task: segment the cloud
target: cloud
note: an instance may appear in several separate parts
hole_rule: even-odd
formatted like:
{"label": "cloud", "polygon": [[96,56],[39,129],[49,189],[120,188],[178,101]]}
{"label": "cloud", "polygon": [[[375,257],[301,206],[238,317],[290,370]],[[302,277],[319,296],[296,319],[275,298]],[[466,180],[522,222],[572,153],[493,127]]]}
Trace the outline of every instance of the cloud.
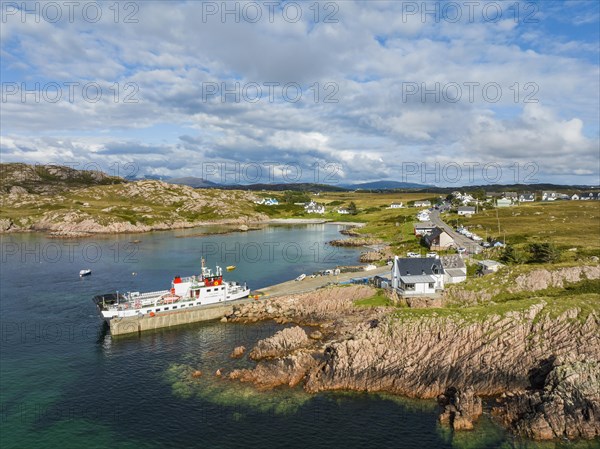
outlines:
{"label": "cloud", "polygon": [[[598,178],[599,110],[597,46],[583,34],[558,25],[573,7],[552,5],[539,8],[539,24],[516,22],[508,15],[496,23],[483,20],[453,22],[403,13],[403,2],[340,2],[330,11],[319,3],[319,15],[303,3],[302,19],[292,24],[277,8],[272,23],[266,14],[258,22],[222,20],[221,14],[207,17],[203,2],[142,2],[132,24],[114,18],[106,7],[101,21],[93,24],[78,17],[71,23],[65,17],[57,23],[11,20],[2,26],[2,79],[30,90],[57,82],[63,89],[61,102],[35,101],[34,94],[8,93],[3,85],[1,130],[3,160],[42,162],[52,159],[74,160],[137,161],[148,173],[178,176],[192,175],[204,161],[296,163],[304,167],[330,163],[340,163],[339,178],[364,181],[398,177],[404,163],[467,161],[521,163],[537,160],[544,178],[586,182]],[[597,21],[597,8],[585,6],[575,28]],[[102,98],[90,102],[81,87],[89,83],[101,85]],[[297,102],[286,97],[283,87],[288,82],[300,87],[301,95]],[[72,102],[65,83],[78,83]],[[258,84],[263,94],[255,101],[250,101]],[[336,22],[323,21],[333,11]],[[270,93],[268,83],[279,83]],[[498,87],[500,97],[491,99]]]}

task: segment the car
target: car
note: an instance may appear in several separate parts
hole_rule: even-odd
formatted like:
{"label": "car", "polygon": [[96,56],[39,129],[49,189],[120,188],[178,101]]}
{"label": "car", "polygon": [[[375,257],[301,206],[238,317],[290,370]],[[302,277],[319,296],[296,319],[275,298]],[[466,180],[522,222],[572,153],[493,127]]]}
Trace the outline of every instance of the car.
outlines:
{"label": "car", "polygon": [[407,257],[412,258],[419,258],[420,256],[420,254],[419,253],[411,252],[407,252]]}
{"label": "car", "polygon": [[491,247],[491,244],[490,243],[486,241],[487,242],[482,242],[481,245],[482,246],[485,248],[487,248]]}
{"label": "car", "polygon": [[431,257],[436,258],[438,256],[437,253],[433,252],[430,252],[426,254],[427,259],[428,258],[433,258]]}
{"label": "car", "polygon": [[466,248],[462,247],[459,247],[457,250],[458,253],[461,254],[465,253],[466,252]]}

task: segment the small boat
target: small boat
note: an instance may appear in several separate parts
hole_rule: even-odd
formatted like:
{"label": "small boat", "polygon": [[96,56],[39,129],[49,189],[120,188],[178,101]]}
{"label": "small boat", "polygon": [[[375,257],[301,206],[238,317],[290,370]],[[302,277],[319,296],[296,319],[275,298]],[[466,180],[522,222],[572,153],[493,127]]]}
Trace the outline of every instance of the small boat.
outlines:
{"label": "small boat", "polygon": [[92,271],[91,269],[83,269],[79,271],[79,276],[82,277],[86,276],[91,275]]}
{"label": "small boat", "polygon": [[295,280],[296,281],[301,281],[306,278],[306,274],[302,274],[298,276]]}
{"label": "small boat", "polygon": [[130,243],[134,244],[138,244],[142,241],[137,239],[136,239],[134,241],[133,239]]}
{"label": "small boat", "polygon": [[232,266],[227,266],[226,269],[228,271],[232,271],[236,269],[236,266],[230,265]]}

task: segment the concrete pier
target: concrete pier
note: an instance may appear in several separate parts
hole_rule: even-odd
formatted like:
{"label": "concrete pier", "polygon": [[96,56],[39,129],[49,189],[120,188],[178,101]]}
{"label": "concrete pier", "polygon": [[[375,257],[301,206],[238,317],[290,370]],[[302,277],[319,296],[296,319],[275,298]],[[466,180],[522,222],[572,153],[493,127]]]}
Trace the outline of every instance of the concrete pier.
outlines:
{"label": "concrete pier", "polygon": [[335,284],[347,282],[354,278],[360,278],[373,277],[378,275],[383,276],[389,276],[391,271],[391,267],[386,265],[369,271],[360,271],[356,272],[342,273],[336,276],[332,275],[326,276],[319,276],[312,278],[308,276],[301,281],[290,280],[282,283],[266,287],[253,292],[267,298],[291,294],[297,294],[309,292],[325,286],[328,284]]}
{"label": "concrete pier", "polygon": [[304,293],[315,290],[329,284],[335,284],[348,281],[353,278],[372,277],[376,275],[388,275],[391,267],[385,266],[373,270],[348,273],[343,273],[337,276],[320,276],[313,278],[308,277],[301,281],[293,280],[267,287],[252,293],[250,298],[227,302],[208,305],[202,308],[160,313],[153,317],[146,315],[139,317],[113,318],[110,322],[110,332],[114,336],[138,333],[145,331],[171,327],[193,323],[220,319],[224,316],[231,314],[234,306],[254,301],[254,295],[259,294],[261,299],[269,298],[283,295]]}
{"label": "concrete pier", "polygon": [[113,318],[109,321],[111,335],[115,336],[128,334],[139,333],[145,331],[178,326],[198,322],[216,320],[232,313],[235,305],[243,304],[255,300],[250,298],[246,298],[238,300],[208,305],[201,308],[161,313],[153,317],[146,315],[139,317]]}

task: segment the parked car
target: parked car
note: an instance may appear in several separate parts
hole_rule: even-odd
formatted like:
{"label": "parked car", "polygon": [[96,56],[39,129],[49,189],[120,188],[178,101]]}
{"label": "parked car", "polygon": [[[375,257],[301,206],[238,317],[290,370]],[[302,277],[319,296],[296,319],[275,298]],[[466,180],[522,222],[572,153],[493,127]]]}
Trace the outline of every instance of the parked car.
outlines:
{"label": "parked car", "polygon": [[486,241],[486,242],[481,243],[481,246],[485,247],[483,248],[487,248],[491,247],[491,244],[490,243]]}
{"label": "parked car", "polygon": [[407,257],[412,258],[419,258],[420,256],[420,254],[419,253],[411,252],[407,252]]}
{"label": "parked car", "polygon": [[466,253],[466,248],[462,247],[459,247],[457,250],[458,253],[461,254]]}
{"label": "parked car", "polygon": [[437,257],[437,253],[433,252],[430,252],[426,254],[427,259],[428,258],[432,258],[433,256],[433,258]]}

